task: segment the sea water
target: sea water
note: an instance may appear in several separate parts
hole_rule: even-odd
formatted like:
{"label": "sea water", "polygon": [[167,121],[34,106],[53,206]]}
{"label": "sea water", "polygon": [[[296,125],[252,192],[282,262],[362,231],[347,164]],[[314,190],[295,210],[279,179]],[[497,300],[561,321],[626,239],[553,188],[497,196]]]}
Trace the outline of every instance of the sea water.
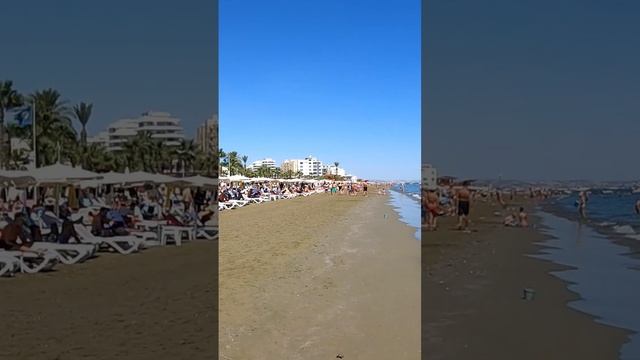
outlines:
{"label": "sea water", "polygon": [[[558,271],[551,274],[569,283],[568,289],[579,294],[580,299],[569,303],[570,307],[594,316],[597,322],[630,330],[634,332],[630,337],[630,341],[624,344],[620,351],[620,360],[640,360],[640,287],[636,286],[640,283],[640,260],[627,256],[628,248],[615,243],[591,226],[546,212],[539,212],[542,219],[542,232],[553,238],[540,244],[550,247],[542,249],[538,254],[529,256],[572,267],[570,270]],[[539,292],[540,297],[545,295]]]}
{"label": "sea water", "polygon": [[[606,194],[598,193],[590,195],[587,204],[586,212],[589,225],[594,227],[606,233],[611,232],[619,234],[634,240],[640,240],[640,216],[635,212],[634,207],[637,200],[640,199],[640,194],[633,194],[628,191],[617,191],[611,194]],[[568,214],[570,218],[577,218],[577,208],[574,203],[577,199],[577,193],[576,194],[552,201],[557,208],[564,213]]]}
{"label": "sea water", "polygon": [[400,184],[393,185],[390,194],[390,204],[399,215],[401,221],[415,228],[415,238],[420,240],[421,236],[421,219],[420,196],[420,183],[404,183],[404,193],[403,188]]}

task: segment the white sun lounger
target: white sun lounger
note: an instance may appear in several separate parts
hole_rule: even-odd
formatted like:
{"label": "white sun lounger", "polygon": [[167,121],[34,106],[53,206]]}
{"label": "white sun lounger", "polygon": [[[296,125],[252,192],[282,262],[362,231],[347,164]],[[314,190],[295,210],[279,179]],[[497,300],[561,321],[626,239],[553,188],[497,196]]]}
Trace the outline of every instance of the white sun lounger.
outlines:
{"label": "white sun lounger", "polygon": [[144,244],[144,240],[135,236],[124,236],[100,237],[93,235],[89,229],[84,226],[79,224],[75,224],[74,227],[79,236],[81,237],[83,242],[94,244],[101,246],[106,246],[116,251],[121,254],[126,255],[130,254],[139,250],[140,246]]}
{"label": "white sun lounger", "polygon": [[235,204],[236,207],[242,207],[248,204],[250,202],[246,200],[229,200],[230,203]]}
{"label": "white sun lounger", "polygon": [[52,252],[46,252],[41,256],[37,254],[19,251],[12,251],[0,250],[0,256],[8,255],[18,260],[19,262],[20,271],[26,273],[34,273],[51,270],[58,262],[58,258],[56,254]]}
{"label": "white sun lounger", "polygon": [[20,270],[20,262],[16,257],[12,256],[6,254],[0,253],[0,277],[4,276],[7,277],[13,276],[16,272]]}
{"label": "white sun lounger", "polygon": [[97,245],[87,244],[63,244],[43,242],[34,242],[31,248],[35,250],[43,250],[53,252],[63,264],[73,264],[85,261],[96,254],[97,249]]}

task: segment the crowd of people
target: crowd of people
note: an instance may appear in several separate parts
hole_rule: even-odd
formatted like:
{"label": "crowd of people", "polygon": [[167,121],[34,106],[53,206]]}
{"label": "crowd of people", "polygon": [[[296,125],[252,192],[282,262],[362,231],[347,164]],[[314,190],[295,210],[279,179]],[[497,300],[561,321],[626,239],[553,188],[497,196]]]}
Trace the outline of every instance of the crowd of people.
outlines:
{"label": "crowd of people", "polygon": [[[186,186],[170,190],[166,185],[154,186],[128,187],[127,188],[110,186],[100,189],[78,189],[68,185],[63,194],[55,196],[54,190],[41,188],[36,200],[34,189],[4,189],[0,193],[0,250],[6,251],[0,255],[18,251],[43,256],[46,251],[39,247],[34,250],[34,244],[42,243],[53,244],[83,244],[86,240],[78,231],[78,225],[87,228],[93,236],[100,238],[125,237],[135,237],[143,233],[148,233],[155,223],[157,230],[164,226],[193,227],[217,226],[215,215],[217,210],[214,191]],[[143,227],[137,225],[143,222],[149,226]]]}
{"label": "crowd of people", "polygon": [[[470,187],[470,182],[466,181],[458,185],[443,186],[436,188],[427,188],[423,189],[422,200],[422,221],[427,231],[434,231],[438,229],[437,221],[439,217],[448,216],[457,216],[457,222],[456,229],[468,232],[470,231],[470,218],[472,203],[476,201],[493,201],[502,208],[502,212],[505,214],[503,224],[506,226],[523,227],[528,227],[528,216],[523,207],[519,207],[518,211],[514,211],[509,207],[509,203],[514,201],[518,193],[514,190],[505,191],[499,190],[492,191],[487,189],[478,189],[472,190]],[[530,190],[530,196],[547,196],[547,192]]]}
{"label": "crowd of people", "polygon": [[315,193],[329,193],[332,195],[346,195],[355,196],[359,195],[366,196],[368,193],[369,184],[365,182],[320,181],[290,182],[284,181],[273,180],[269,181],[249,182],[221,182],[218,190],[217,199],[220,204],[240,201],[248,203],[255,199],[265,199],[266,201],[299,196],[306,196]]}

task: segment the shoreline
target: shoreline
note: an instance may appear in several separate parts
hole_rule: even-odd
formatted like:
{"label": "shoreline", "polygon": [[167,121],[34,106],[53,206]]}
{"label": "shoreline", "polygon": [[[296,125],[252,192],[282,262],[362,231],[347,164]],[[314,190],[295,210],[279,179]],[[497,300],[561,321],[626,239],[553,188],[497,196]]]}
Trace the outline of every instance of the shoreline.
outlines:
{"label": "shoreline", "polygon": [[[479,231],[470,234],[449,230],[455,223],[454,218],[441,218],[440,229],[435,232],[423,232],[423,258],[425,262],[423,273],[423,294],[430,294],[431,304],[424,308],[423,340],[426,348],[430,349],[434,359],[470,359],[486,357],[497,358],[544,359],[567,358],[594,359],[617,359],[620,348],[627,340],[628,331],[594,322],[595,317],[567,306],[569,302],[580,299],[578,295],[567,288],[567,283],[550,273],[565,270],[567,267],[531,257],[544,248],[548,237],[532,227],[539,226],[539,218],[532,214],[530,229],[509,228],[502,226],[502,217],[493,215],[499,208],[493,204],[475,202],[472,214],[472,227]],[[531,302],[521,299],[523,288],[534,288],[537,297]],[[523,205],[531,214],[536,204],[526,199],[519,199],[510,206]]]}
{"label": "shoreline", "polygon": [[[220,330],[221,359],[320,359],[335,358],[339,355],[354,359],[386,359],[391,358],[416,359],[420,357],[420,325],[416,315],[420,310],[420,263],[419,244],[413,237],[414,229],[400,221],[399,216],[388,202],[389,196],[376,195],[372,193],[368,196],[349,197],[320,194],[307,198],[286,200],[233,210],[221,215]],[[286,219],[294,213],[301,219],[297,225],[308,230],[301,234],[286,226]],[[254,229],[260,239],[253,238],[247,227],[239,226],[239,222],[252,223],[259,218],[265,221]],[[241,265],[253,262],[256,256],[265,256],[263,265],[258,269]],[[239,252],[245,244],[263,242],[258,252],[252,251]],[[302,244],[291,245],[295,238]],[[245,275],[233,270],[242,268]],[[380,326],[389,331],[379,331]]]}

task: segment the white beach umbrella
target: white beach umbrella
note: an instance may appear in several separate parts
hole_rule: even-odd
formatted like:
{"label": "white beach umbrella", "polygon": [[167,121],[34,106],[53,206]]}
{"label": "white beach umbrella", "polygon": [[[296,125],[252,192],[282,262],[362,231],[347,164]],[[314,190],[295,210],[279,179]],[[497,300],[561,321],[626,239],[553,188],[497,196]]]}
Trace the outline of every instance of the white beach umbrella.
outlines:
{"label": "white beach umbrella", "polygon": [[15,186],[34,184],[37,181],[31,175],[28,171],[4,170],[0,170],[0,181],[4,184]]}
{"label": "white beach umbrella", "polygon": [[206,177],[199,175],[195,175],[197,176],[186,177],[181,179],[193,185],[200,187],[213,187],[217,186],[218,180],[213,178]]}
{"label": "white beach umbrella", "polygon": [[233,176],[229,176],[226,180],[234,182],[241,181],[247,181],[251,179],[242,175],[231,175]]}
{"label": "white beach umbrella", "polygon": [[97,173],[86,170],[79,167],[74,167],[57,163],[56,164],[34,169],[30,171],[30,175],[40,184],[66,184],[73,183],[84,180],[98,179],[102,178],[102,175]]}

